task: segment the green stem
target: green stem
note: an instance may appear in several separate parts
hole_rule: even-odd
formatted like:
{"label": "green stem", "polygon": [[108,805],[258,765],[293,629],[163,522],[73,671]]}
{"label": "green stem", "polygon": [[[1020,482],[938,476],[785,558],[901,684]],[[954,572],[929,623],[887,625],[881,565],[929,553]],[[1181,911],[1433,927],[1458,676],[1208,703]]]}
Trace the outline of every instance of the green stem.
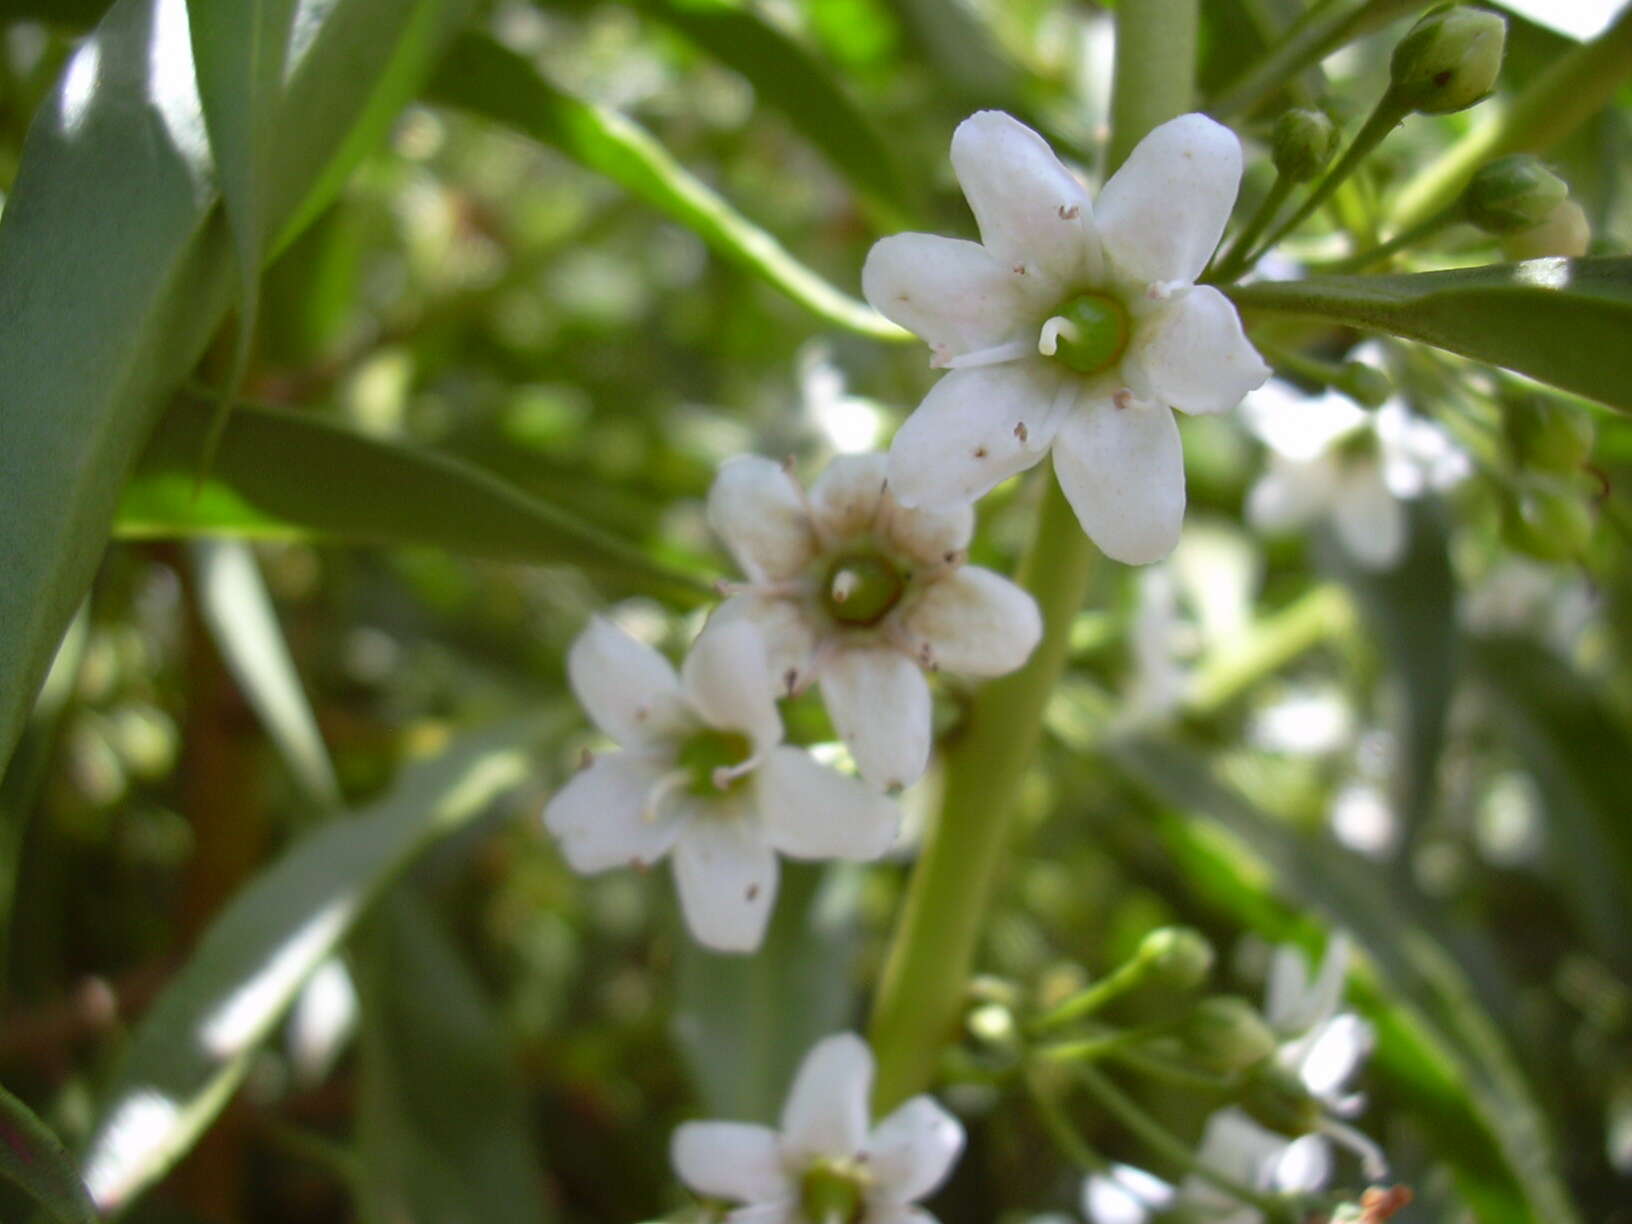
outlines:
{"label": "green stem", "polygon": [[1399,251],[1416,244],[1463,219],[1463,212],[1459,204],[1453,202],[1450,206],[1413,226],[1407,227],[1385,242],[1349,257],[1319,266],[1316,270],[1323,274],[1345,274],[1363,271],[1385,260]]}
{"label": "green stem", "polygon": [[1391,91],[1382,97],[1340,160],[1330,170],[1292,216],[1276,228],[1242,264],[1248,267],[1306,219],[1357,169],[1362,160],[1410,113],[1398,102]]}
{"label": "green stem", "polygon": [[[869,1032],[878,1063],[873,1102],[882,1113],[931,1084],[942,1044],[954,1036],[978,937],[1015,812],[1018,789],[1040,742],[1043,712],[1065,665],[1070,626],[1084,599],[1094,552],[1055,481],[1049,478],[1020,578],[1038,602],[1044,625],[1043,638],[1025,667],[984,687],[972,704],[965,727],[947,755],[943,807],[927,836],[886,961]],[[1144,0],[1119,6],[1112,128],[1106,172],[1113,171],[1151,128],[1188,110],[1192,100],[1199,0]]]}
{"label": "green stem", "polygon": [[1595,39],[1562,56],[1525,88],[1497,118],[1474,129],[1413,180],[1394,206],[1396,224],[1408,228],[1455,200],[1478,168],[1495,157],[1516,152],[1543,153],[1561,141],[1611,100],[1623,81],[1632,75],[1632,9],[1630,5]]}
{"label": "green stem", "polygon": [[1287,1204],[1275,1196],[1267,1195],[1222,1174],[1197,1159],[1190,1149],[1114,1084],[1111,1080],[1089,1065],[1077,1065],[1074,1071],[1086,1088],[1113,1117],[1164,1160],[1187,1173],[1195,1174],[1231,1196],[1254,1207],[1275,1224],[1290,1224],[1291,1217]]}
{"label": "green stem", "polygon": [[1028,1074],[1025,1081],[1028,1093],[1046,1129],[1056,1144],[1081,1172],[1090,1173],[1103,1171],[1108,1163],[1096,1154],[1081,1137],[1060,1105],[1035,1074]]}
{"label": "green stem", "polygon": [[1294,180],[1284,174],[1278,173],[1269,191],[1248,223],[1237,236],[1227,254],[1221,258],[1215,268],[1204,277],[1204,281],[1232,281],[1245,270],[1248,255],[1279,212],[1295,186]]}
{"label": "green stem", "polygon": [[1036,1020],[1032,1026],[1032,1032],[1042,1033],[1086,1017],[1113,1000],[1134,989],[1143,982],[1150,968],[1150,961],[1136,957],[1124,963],[1110,974],[1068,998]]}

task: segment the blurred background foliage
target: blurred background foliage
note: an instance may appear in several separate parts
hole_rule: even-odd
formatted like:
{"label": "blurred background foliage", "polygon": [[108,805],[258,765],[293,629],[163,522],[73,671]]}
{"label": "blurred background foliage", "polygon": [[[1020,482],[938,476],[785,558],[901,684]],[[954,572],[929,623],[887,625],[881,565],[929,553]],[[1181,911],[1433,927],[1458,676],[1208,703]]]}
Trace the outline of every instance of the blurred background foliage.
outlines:
{"label": "blurred background foliage", "polygon": [[[1,1078],[76,1150],[88,1143],[133,1031],[227,902],[275,861],[469,728],[527,716],[525,778],[432,845],[241,1069],[242,1084],[192,1149],[126,1217],[134,1221],[642,1220],[684,1203],[666,1160],[669,1130],[687,1116],[766,1116],[812,1035],[862,1023],[910,856],[877,868],[790,869],[770,945],[753,964],[712,958],[684,940],[665,873],[573,877],[537,824],[542,801],[594,740],[564,686],[563,652],[590,610],[618,598],[624,622],[676,653],[700,621],[698,584],[729,572],[702,515],[715,466],[740,451],[792,456],[807,474],[833,453],[879,446],[926,387],[923,352],[837,329],[616,175],[616,143],[568,107],[493,119],[495,78],[444,71],[265,273],[240,414],[296,412],[378,441],[430,448],[607,534],[678,579],[593,564],[532,565],[473,521],[470,548],[378,547],[261,523],[252,547],[182,540],[165,516],[190,512],[151,455],[126,495],[119,527],[0,789]],[[1591,465],[1568,474],[1561,497],[1591,531],[1528,540],[1512,526],[1525,476],[1502,432],[1501,399],[1539,394],[1442,353],[1397,347],[1387,357],[1397,387],[1475,456],[1473,479],[1413,506],[1409,556],[1381,576],[1356,568],[1323,532],[1262,539],[1242,519],[1262,450],[1235,419],[1185,420],[1191,504],[1181,552],[1161,572],[1100,568],[982,950],[983,969],[1050,996],[1111,968],[1161,923],[1194,923],[1223,948],[1221,982],[1256,998],[1272,943],[1353,929],[1368,956],[1357,994],[1383,1033],[1364,1121],[1419,1196],[1406,1219],[1543,1219],[1555,1187],[1589,1220],[1632,1220],[1632,608],[1632,424],[1597,408]],[[480,4],[471,24],[560,94],[637,123],[668,157],[850,297],[869,244],[891,230],[972,231],[944,152],[955,123],[980,105],[1011,109],[1092,173],[1107,118],[1110,15],[1078,1],[505,2]],[[947,1094],[971,1127],[971,1148],[934,1208],[950,1224],[1074,1211],[1078,1180],[1025,1107],[971,1078]],[[101,4],[0,3],[0,183],[11,184],[31,117]],[[1607,254],[1632,244],[1632,91],[1548,151]],[[1247,206],[1269,187],[1261,139],[1283,103],[1320,91],[1356,124],[1413,4],[1391,4],[1342,52],[1232,117],[1248,140]],[[1301,6],[1281,0],[1206,0],[1199,84],[1206,99],[1236,83]],[[1478,119],[1478,111],[1404,125],[1349,193],[1361,225]],[[429,498],[417,540],[464,503],[415,470],[390,490],[302,448],[303,433],[276,454],[298,490],[304,464],[366,523],[373,500]],[[984,503],[977,559],[1012,566],[1038,489],[1023,478]],[[1564,36],[1514,16],[1502,91],[1516,92],[1569,48]],[[229,321],[165,421],[203,420],[233,361]],[[1254,334],[1285,349],[1341,360],[1357,336],[1307,328]],[[1458,233],[1405,268],[1490,262],[1489,240]],[[1090,1138],[1112,1157],[1160,1165],[1108,1119],[1083,1111]],[[1200,1125],[1198,1103],[1164,1089],[1145,1102],[1182,1132]],[[799,739],[832,738],[816,703],[789,712]],[[937,716],[955,734],[961,693],[945,684]],[[28,1207],[0,1189],[0,1217],[24,1220]],[[234,422],[216,470],[232,472]]]}

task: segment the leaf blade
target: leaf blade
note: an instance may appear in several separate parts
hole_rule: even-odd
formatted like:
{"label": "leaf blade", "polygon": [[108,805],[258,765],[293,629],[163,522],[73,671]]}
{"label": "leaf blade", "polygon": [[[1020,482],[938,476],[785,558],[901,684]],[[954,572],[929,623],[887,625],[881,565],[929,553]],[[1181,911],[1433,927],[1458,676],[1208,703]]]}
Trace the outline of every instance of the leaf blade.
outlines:
{"label": "leaf blade", "polygon": [[55,1135],[26,1105],[0,1086],[0,1176],[23,1190],[61,1224],[96,1224],[95,1209],[69,1155]]}

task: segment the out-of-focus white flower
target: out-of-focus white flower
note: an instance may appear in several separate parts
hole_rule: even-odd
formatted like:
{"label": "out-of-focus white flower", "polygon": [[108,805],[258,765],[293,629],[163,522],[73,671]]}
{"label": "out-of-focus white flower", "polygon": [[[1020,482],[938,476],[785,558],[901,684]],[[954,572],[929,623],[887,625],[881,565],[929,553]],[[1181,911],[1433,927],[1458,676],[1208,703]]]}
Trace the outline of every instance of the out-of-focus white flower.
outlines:
{"label": "out-of-focus white flower", "polygon": [[1370,1052],[1375,1039],[1370,1025],[1358,1015],[1339,1011],[1353,949],[1347,937],[1340,933],[1332,935],[1319,970],[1311,977],[1308,964],[1300,950],[1290,945],[1277,949],[1271,963],[1265,1003],[1265,1019],[1282,1043],[1275,1056],[1282,1067],[1296,1075],[1308,1092],[1334,1113],[1349,1116],[1363,1107],[1363,1097],[1345,1094],[1345,1085]]}
{"label": "out-of-focus white flower", "polygon": [[707,629],[748,620],[762,629],[770,650],[771,682],[777,691],[792,694],[819,680],[830,717],[865,779],[886,790],[915,782],[926,768],[931,744],[931,701],[923,668],[978,676],[1001,675],[1023,665],[1041,635],[1041,621],[1035,603],[1023,589],[989,569],[963,564],[975,517],[968,503],[908,510],[886,488],[884,455],[839,455],[806,493],[783,466],[748,455],[723,464],[709,495],[708,517],[748,578],[745,584],[726,584],[731,594]]}
{"label": "out-of-focus white flower", "polygon": [[871,1052],[858,1036],[844,1032],[821,1040],[805,1057],[783,1110],[779,1129],[738,1122],[714,1121],[685,1123],[674,1133],[670,1157],[680,1178],[698,1194],[744,1204],[725,1215],[726,1224],[935,1224],[934,1217],[914,1204],[942,1184],[961,1151],[964,1136],[960,1123],[926,1094],[907,1101],[876,1126],[869,1128],[869,1097],[874,1067]]}
{"label": "out-of-focus white flower", "polygon": [[1236,198],[1242,167],[1241,145],[1233,132],[1201,114],[1181,115],[1150,132],[1102,189],[1096,204],[1038,134],[1002,112],[985,111],[964,120],[952,139],[951,160],[979,228],[981,243],[913,233],[891,236],[874,245],[863,272],[863,290],[874,307],[930,343],[935,365],[949,370],[896,435],[890,453],[890,487],[903,505],[939,505],[978,497],[1053,451],[1056,474],[1086,533],[1112,558],[1137,565],[1166,557],[1178,539],[1185,501],[1183,456],[1172,408],[1194,413],[1225,411],[1271,372],[1246,339],[1233,304],[1215,287],[1195,285],[1216,247]]}
{"label": "out-of-focus white flower", "polygon": [[1520,633],[1534,636],[1568,658],[1573,655],[1584,633],[1596,622],[1604,602],[1589,581],[1572,571],[1518,557],[1506,557],[1463,591],[1459,611],[1467,628],[1478,633]]}
{"label": "out-of-focus white flower", "polygon": [[856,780],[820,765],[805,752],[782,743],[783,728],[772,697],[763,638],[752,624],[726,625],[698,639],[677,676],[665,658],[604,619],[595,618],[567,654],[571,686],[596,726],[620,745],[620,750],[597,758],[549,800],[543,818],[573,869],[588,874],[623,865],[650,866],[673,850],[673,869],[681,906],[692,934],[701,943],[720,951],[745,952],[758,948],[777,887],[777,852],[800,858],[874,859],[886,851],[894,838],[899,818],[894,804]]}
{"label": "out-of-focus white flower", "polygon": [[1329,519],[1347,552],[1360,564],[1377,571],[1394,567],[1406,551],[1408,523],[1401,501],[1452,488],[1472,471],[1468,457],[1437,424],[1411,414],[1399,400],[1390,400],[1370,414],[1334,390],[1311,398],[1282,382],[1274,380],[1248,397],[1240,410],[1249,428],[1271,449],[1270,467],[1248,493],[1247,516],[1259,529],[1272,532],[1299,528],[1321,518]]}
{"label": "out-of-focus white flower", "polygon": [[844,373],[832,360],[829,346],[817,339],[802,346],[797,356],[802,407],[836,453],[871,452],[878,444],[884,427],[885,413],[875,401],[848,393]]}

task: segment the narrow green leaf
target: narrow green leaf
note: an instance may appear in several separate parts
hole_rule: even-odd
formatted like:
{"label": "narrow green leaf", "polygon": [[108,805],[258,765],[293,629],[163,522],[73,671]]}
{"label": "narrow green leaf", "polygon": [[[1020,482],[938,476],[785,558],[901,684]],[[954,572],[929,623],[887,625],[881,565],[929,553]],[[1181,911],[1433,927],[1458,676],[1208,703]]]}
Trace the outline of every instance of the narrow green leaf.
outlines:
{"label": "narrow green leaf", "polygon": [[[1270,870],[1254,889],[1261,895],[1250,909],[1261,915],[1279,896],[1353,934],[1377,966],[1379,995],[1388,1005],[1379,1012],[1379,1060],[1396,1070],[1412,1067],[1428,1078],[1418,1084],[1407,1071],[1393,1086],[1416,1101],[1434,1123],[1425,1138],[1457,1176],[1458,1187],[1480,1218],[1559,1224],[1577,1219],[1557,1168],[1545,1121],[1505,1042],[1477,1000],[1459,962],[1468,952],[1453,954],[1435,937],[1430,916],[1389,876],[1323,838],[1302,835],[1258,811],[1236,791],[1220,782],[1200,759],[1177,745],[1148,740],[1118,740],[1105,745],[1108,758],[1151,793],[1189,816],[1163,828],[1187,841],[1201,822],[1219,825],[1258,861],[1253,868],[1237,863],[1232,872],[1250,881],[1253,871]],[[1199,886],[1210,891],[1217,883],[1208,875],[1221,861],[1214,854],[1212,867],[1195,875]]]}
{"label": "narrow green leaf", "polygon": [[273,125],[281,102],[287,51],[295,7],[294,0],[251,0],[238,4],[224,4],[211,0],[186,0],[199,98],[207,128],[217,184],[233,239],[239,276],[238,314],[233,359],[202,465],[206,469],[221,427],[239,394],[248,366],[258,318],[260,273],[263,257],[265,184],[273,141]]}
{"label": "narrow green leaf", "polygon": [[529,746],[542,729],[535,720],[465,739],[434,760],[407,768],[388,797],[311,834],[241,891],[218,917],[178,976],[170,982],[135,1033],[95,1130],[82,1167],[94,1199],[104,1212],[125,1206],[187,1151],[241,1083],[253,1056],[314,969],[337,948],[380,892],[428,845],[470,822],[527,773]]}
{"label": "narrow green leaf", "polygon": [[776,910],[761,949],[752,957],[715,955],[682,938],[677,973],[676,1038],[690,1068],[705,1111],[709,1116],[772,1123],[803,1056],[817,1039],[846,1027],[853,1013],[852,969],[857,951],[854,909],[859,878],[853,869],[784,862]]}
{"label": "narrow green leaf", "polygon": [[23,1190],[61,1224],[94,1224],[97,1218],[94,1207],[69,1155],[53,1133],[28,1107],[0,1086],[0,1176]]}
{"label": "narrow green leaf", "polygon": [[531,62],[487,36],[466,34],[455,44],[428,90],[428,99],[502,123],[551,146],[618,183],[632,194],[694,231],[718,253],[757,275],[826,322],[876,339],[907,341],[911,335],[835,287],[795,259],[768,233],[737,213],[728,202],[677,163],[650,133],[619,113],[565,93],[543,78]]}
{"label": "narrow green leaf", "polygon": [[262,722],[307,798],[320,808],[338,807],[342,799],[332,764],[294,666],[253,553],[247,544],[234,540],[200,540],[192,548],[202,616],[235,680]]}
{"label": "narrow green leaf", "polygon": [[406,886],[386,898],[360,935],[356,958],[361,1002],[361,1084],[357,1127],[361,1175],[359,1213],[363,1221],[380,1224],[536,1224],[547,1219],[522,1077],[479,982],[424,900]]}
{"label": "narrow green leaf", "polygon": [[1448,271],[1392,276],[1341,276],[1229,286],[1225,290],[1244,311],[1302,315],[1365,330],[1390,333],[1513,370],[1624,411],[1632,411],[1632,346],[1625,342],[1632,329],[1632,256],[1574,259],[1553,258]]}
{"label": "narrow green leaf", "polygon": [[556,507],[533,499],[476,467],[434,452],[369,437],[314,415],[246,405],[235,414],[225,430],[213,469],[195,497],[197,445],[210,425],[210,408],[199,401],[179,402],[162,422],[125,491],[118,517],[118,532],[128,538],[216,535],[442,548],[469,556],[537,564],[572,564],[614,582],[686,603],[698,603],[709,595],[705,584],[656,565],[637,550]]}
{"label": "narrow green leaf", "polygon": [[[234,294],[232,238],[215,213],[217,194],[196,81],[185,0],[120,0],[78,49],[32,125],[0,225],[0,364],[7,376],[0,408],[0,487],[7,491],[7,527],[0,546],[0,761],[8,757],[58,641],[97,564],[121,486],[167,395],[195,364]],[[336,192],[344,177],[420,84],[434,55],[466,13],[468,0],[337,0],[309,7],[298,54],[288,66],[263,195],[270,251],[278,248]]]}

